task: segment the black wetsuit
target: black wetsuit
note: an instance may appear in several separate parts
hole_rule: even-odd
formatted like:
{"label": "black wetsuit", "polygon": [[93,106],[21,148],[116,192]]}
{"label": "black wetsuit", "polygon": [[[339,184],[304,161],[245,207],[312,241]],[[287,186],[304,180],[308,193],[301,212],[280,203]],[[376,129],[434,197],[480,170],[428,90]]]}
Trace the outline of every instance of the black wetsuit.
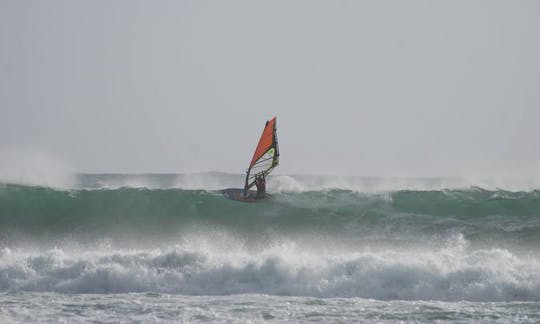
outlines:
{"label": "black wetsuit", "polygon": [[256,181],[257,192],[255,198],[258,199],[265,198],[266,196],[266,183],[264,178],[261,178]]}

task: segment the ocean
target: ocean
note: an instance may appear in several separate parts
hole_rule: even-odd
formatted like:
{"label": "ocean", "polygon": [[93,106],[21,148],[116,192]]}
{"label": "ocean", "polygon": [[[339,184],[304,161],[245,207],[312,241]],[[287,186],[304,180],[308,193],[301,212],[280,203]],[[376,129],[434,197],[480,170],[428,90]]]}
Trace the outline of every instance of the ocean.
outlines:
{"label": "ocean", "polygon": [[210,172],[193,174],[78,174],[65,179],[6,181],[0,184],[0,322],[76,323],[81,322],[314,322],[333,323],[372,322],[385,323],[406,322],[537,323],[540,319],[540,186],[532,180],[506,181],[496,180],[374,178],[327,175],[275,175],[267,179],[271,199],[254,203],[241,203],[224,198],[218,190],[243,184],[243,175]]}

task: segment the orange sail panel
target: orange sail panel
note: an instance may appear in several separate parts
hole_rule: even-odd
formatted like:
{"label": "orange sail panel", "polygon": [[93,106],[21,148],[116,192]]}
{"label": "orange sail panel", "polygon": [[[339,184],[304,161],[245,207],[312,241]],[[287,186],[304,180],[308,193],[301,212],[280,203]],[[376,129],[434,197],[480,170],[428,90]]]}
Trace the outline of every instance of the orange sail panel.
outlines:
{"label": "orange sail panel", "polygon": [[255,175],[261,175],[266,176],[278,165],[279,159],[279,153],[276,130],[276,117],[275,117],[268,121],[267,121],[247,171],[245,187],[246,190],[250,188],[255,184]]}
{"label": "orange sail panel", "polygon": [[250,164],[250,168],[273,146],[273,142],[276,120],[276,116],[274,118],[267,122],[260,138],[256,149],[253,156],[252,160]]}

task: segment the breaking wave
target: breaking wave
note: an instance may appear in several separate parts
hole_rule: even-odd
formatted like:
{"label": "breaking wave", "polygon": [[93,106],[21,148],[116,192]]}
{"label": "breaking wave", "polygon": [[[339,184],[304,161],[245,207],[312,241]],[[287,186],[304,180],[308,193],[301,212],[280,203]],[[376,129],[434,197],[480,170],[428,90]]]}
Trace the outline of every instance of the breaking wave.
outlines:
{"label": "breaking wave", "polygon": [[271,246],[256,253],[247,253],[246,249],[227,242],[220,241],[211,243],[209,237],[202,243],[199,237],[195,242],[165,250],[157,249],[148,251],[134,250],[99,251],[90,252],[55,249],[40,253],[26,253],[5,248],[0,254],[0,289],[6,291],[48,291],[68,293],[106,293],[153,292],[192,295],[222,295],[252,293],[263,294],[326,297],[360,297],[387,300],[416,300],[523,301],[540,301],[540,262],[532,258],[520,258],[506,250],[497,249],[477,250],[468,250],[459,235],[450,247],[429,251],[363,251],[351,252],[307,249],[290,242]]}
{"label": "breaking wave", "polygon": [[[217,190],[237,182],[239,176],[219,176],[214,188],[208,184],[216,175],[207,175],[209,179],[156,175],[139,179],[118,175],[79,177],[79,187],[66,190],[13,184],[0,184],[0,291],[22,291],[88,293],[158,292],[191,295],[259,294],[324,297],[355,297],[396,300],[540,301],[540,190],[513,191],[472,187],[445,189],[435,180],[415,189],[405,185],[400,190],[380,190],[382,182],[362,181],[367,190],[325,187],[312,178],[305,180],[289,177],[271,179],[273,198],[250,204],[231,201],[223,197]],[[144,186],[122,186],[126,179],[132,183],[145,182]],[[184,188],[177,188],[181,179]]]}

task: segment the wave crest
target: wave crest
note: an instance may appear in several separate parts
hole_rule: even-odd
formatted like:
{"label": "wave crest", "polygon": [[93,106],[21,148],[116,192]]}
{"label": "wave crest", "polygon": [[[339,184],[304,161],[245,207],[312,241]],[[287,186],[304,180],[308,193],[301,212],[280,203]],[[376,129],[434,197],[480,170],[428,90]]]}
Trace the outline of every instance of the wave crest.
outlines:
{"label": "wave crest", "polygon": [[0,289],[4,291],[50,291],[68,293],[106,293],[157,292],[190,295],[221,295],[253,293],[258,294],[328,297],[359,297],[385,300],[508,301],[540,301],[540,264],[536,259],[519,257],[506,250],[496,249],[476,250],[460,247],[447,247],[443,250],[405,252],[396,250],[347,252],[316,251],[293,244],[282,244],[273,246],[254,255],[240,248],[233,248],[229,253],[210,249],[191,250],[181,246],[166,250],[145,250],[86,252],[68,252],[56,249],[37,254],[5,249],[1,252],[0,273]]}

